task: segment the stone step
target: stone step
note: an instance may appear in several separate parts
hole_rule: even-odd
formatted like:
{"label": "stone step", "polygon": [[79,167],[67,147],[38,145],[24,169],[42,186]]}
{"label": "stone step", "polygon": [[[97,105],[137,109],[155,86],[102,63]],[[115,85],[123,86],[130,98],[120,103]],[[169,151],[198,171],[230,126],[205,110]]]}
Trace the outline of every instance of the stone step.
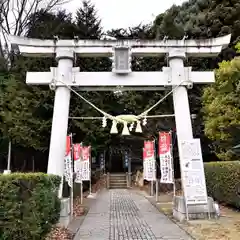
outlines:
{"label": "stone step", "polygon": [[108,185],[113,186],[127,186],[127,183],[120,184],[118,183],[111,183]]}
{"label": "stone step", "polygon": [[127,183],[110,183],[110,187],[111,185],[115,185],[116,187],[116,185],[123,186],[127,185]]}
{"label": "stone step", "polygon": [[109,172],[110,175],[125,175],[127,173],[125,172]]}
{"label": "stone step", "polygon": [[122,182],[118,183],[120,182],[116,182],[112,183],[112,181],[109,185],[110,188],[119,188],[117,187],[123,188],[127,188],[127,183],[126,182]]}
{"label": "stone step", "polygon": [[111,189],[127,189],[127,186],[115,186],[117,187],[113,186],[108,187]]}
{"label": "stone step", "polygon": [[127,184],[127,181],[109,181],[110,184]]}
{"label": "stone step", "polygon": [[126,178],[126,175],[120,176],[115,176],[109,175],[110,178]]}
{"label": "stone step", "polygon": [[113,176],[115,177],[110,176],[109,179],[114,179],[118,180],[119,178],[119,180],[124,179],[126,179],[126,176],[122,177],[117,176],[119,177],[117,177]]}
{"label": "stone step", "polygon": [[111,174],[108,176],[113,177],[126,177],[126,174]]}
{"label": "stone step", "polygon": [[111,179],[110,177],[109,181],[112,182],[112,181],[117,182],[126,182],[127,181],[126,178],[122,179]]}
{"label": "stone step", "polygon": [[127,183],[126,174],[124,173],[114,173],[109,175],[109,188],[112,189],[126,189],[127,187]]}
{"label": "stone step", "polygon": [[117,184],[121,185],[125,184],[126,186],[127,182],[109,182],[111,186],[111,184],[117,185]]}
{"label": "stone step", "polygon": [[127,181],[125,180],[118,181],[120,180],[116,181],[111,180],[108,182],[112,183],[116,183],[116,184],[120,183],[118,184],[127,183]]}
{"label": "stone step", "polygon": [[110,186],[127,186],[127,183],[119,183],[121,184],[117,183],[110,183]]}
{"label": "stone step", "polygon": [[126,182],[128,180],[124,179],[109,179],[109,182]]}

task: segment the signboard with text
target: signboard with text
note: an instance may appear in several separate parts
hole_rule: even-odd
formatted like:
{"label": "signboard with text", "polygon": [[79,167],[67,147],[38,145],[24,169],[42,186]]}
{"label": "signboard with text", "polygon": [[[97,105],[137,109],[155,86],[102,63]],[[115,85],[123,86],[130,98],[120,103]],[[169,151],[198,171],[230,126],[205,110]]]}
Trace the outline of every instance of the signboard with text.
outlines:
{"label": "signboard with text", "polygon": [[105,154],[103,153],[101,153],[99,157],[100,159],[100,169],[103,170],[105,169]]}
{"label": "signboard with text", "polygon": [[64,175],[65,179],[68,183],[69,187],[72,187],[73,175],[72,163],[71,148],[71,138],[72,137],[68,136],[66,138],[66,146],[64,162]]}
{"label": "signboard with text", "polygon": [[89,181],[90,179],[90,171],[91,173],[90,165],[90,146],[84,147],[80,145],[82,144],[74,144],[74,170],[76,174],[75,182],[80,183],[83,181]]}
{"label": "signboard with text", "polygon": [[159,135],[159,154],[161,173],[161,178],[160,182],[163,183],[174,183],[173,170],[173,160],[171,150],[171,133],[169,132],[160,132]]}
{"label": "signboard with text", "polygon": [[81,160],[81,169],[82,181],[89,181],[90,179],[90,170],[91,172],[90,165],[90,146],[85,146],[87,147],[82,147]]}
{"label": "signboard with text", "polygon": [[155,153],[154,142],[152,141],[144,141],[143,156],[143,165],[144,179],[148,180],[149,181],[155,181],[156,179],[156,174],[155,157]]}
{"label": "signboard with text", "polygon": [[179,150],[181,168],[182,176],[182,180],[186,204],[190,205],[193,204],[207,204],[207,194],[205,177],[204,168],[201,149],[200,139],[192,139],[190,140],[186,140],[180,141],[180,145]]}
{"label": "signboard with text", "polygon": [[81,148],[82,150],[81,144],[74,144],[73,149],[74,147],[74,171],[76,175],[75,178],[75,182],[78,183],[82,183],[81,170]]}

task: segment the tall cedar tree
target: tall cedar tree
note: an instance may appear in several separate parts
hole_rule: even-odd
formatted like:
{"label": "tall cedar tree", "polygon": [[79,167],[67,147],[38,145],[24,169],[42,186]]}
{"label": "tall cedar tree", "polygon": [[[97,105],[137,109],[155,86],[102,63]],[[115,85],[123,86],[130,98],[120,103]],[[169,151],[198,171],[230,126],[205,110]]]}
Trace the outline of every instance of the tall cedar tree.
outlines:
{"label": "tall cedar tree", "polygon": [[82,4],[82,7],[77,10],[76,15],[77,35],[81,37],[81,39],[99,39],[102,33],[101,20],[97,17],[97,12],[94,5],[89,1],[84,0]]}

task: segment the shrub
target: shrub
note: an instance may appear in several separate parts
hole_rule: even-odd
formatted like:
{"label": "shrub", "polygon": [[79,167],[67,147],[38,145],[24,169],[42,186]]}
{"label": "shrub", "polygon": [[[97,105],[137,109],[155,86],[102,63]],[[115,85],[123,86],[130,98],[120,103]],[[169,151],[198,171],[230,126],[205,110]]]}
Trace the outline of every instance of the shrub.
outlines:
{"label": "shrub", "polygon": [[48,175],[43,173],[15,173],[13,174],[4,175],[0,174],[0,227],[1,225],[0,236],[0,240],[37,240],[44,239],[46,235],[51,229],[53,225],[58,221],[60,213],[60,203],[57,192],[61,181],[60,177],[52,175]]}
{"label": "shrub", "polygon": [[231,162],[215,162],[205,163],[205,171],[207,188],[208,194],[218,201],[224,203],[231,205],[235,207],[240,208],[240,162],[238,161],[233,161]]}

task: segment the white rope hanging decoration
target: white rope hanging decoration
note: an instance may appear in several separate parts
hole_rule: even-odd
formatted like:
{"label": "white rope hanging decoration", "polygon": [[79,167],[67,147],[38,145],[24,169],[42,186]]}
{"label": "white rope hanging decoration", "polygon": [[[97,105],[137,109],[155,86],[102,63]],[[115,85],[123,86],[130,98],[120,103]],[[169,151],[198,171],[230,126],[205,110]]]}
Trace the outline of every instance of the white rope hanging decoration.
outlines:
{"label": "white rope hanging decoration", "polygon": [[[136,125],[135,132],[141,133],[142,131],[141,122],[140,120],[142,119],[142,124],[144,127],[147,123],[147,116],[150,111],[156,107],[162,102],[170,95],[180,86],[185,82],[189,82],[187,81],[183,81],[179,84],[176,86],[169,92],[157,102],[152,106],[139,115],[125,114],[123,115],[113,116],[105,112],[89,101],[76,91],[73,88],[62,81],[61,80],[57,80],[57,82],[59,82],[65,86],[71,91],[92,107],[103,115],[102,120],[102,126],[105,127],[107,126],[107,121],[108,119],[112,121],[112,125],[110,133],[112,134],[116,134],[118,133],[117,124],[123,124],[122,136],[123,135],[130,135],[129,129],[131,131],[132,131],[136,122]],[[128,124],[130,124],[130,126],[128,129]]]}

